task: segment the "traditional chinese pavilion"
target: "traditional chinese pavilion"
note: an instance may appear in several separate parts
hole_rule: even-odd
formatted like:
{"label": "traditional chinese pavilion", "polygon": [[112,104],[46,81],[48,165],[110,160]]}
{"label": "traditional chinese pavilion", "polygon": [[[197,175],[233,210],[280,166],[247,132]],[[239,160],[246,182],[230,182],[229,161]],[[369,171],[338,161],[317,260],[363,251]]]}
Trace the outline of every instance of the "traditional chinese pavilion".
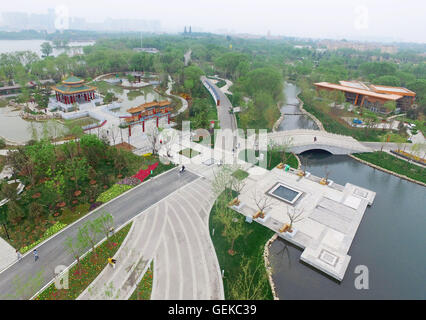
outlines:
{"label": "traditional chinese pavilion", "polygon": [[141,123],[143,132],[145,131],[145,121],[153,119],[156,119],[156,125],[158,129],[159,123],[159,119],[166,117],[168,118],[168,122],[170,125],[171,111],[172,107],[171,106],[171,102],[167,100],[161,101],[155,101],[148,103],[143,104],[137,107],[131,108],[126,111],[132,115],[124,119],[129,125],[129,133],[131,133],[131,125],[133,125]]}
{"label": "traditional chinese pavilion", "polygon": [[72,76],[62,81],[62,84],[57,86],[52,87],[56,94],[56,99],[57,101],[65,104],[84,103],[90,102],[91,100],[96,99],[95,93],[96,87],[86,85],[84,80],[74,76]]}

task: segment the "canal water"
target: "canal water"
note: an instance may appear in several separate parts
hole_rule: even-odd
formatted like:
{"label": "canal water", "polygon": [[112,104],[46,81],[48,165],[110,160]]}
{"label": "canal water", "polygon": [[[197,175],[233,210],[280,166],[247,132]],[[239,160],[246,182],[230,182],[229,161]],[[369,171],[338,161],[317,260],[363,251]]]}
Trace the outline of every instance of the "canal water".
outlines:
{"label": "canal water", "polygon": [[[293,299],[426,299],[426,293],[426,188],[372,168],[346,156],[336,156],[320,151],[312,151],[302,155],[303,158],[309,157],[307,170],[316,176],[323,176],[326,164],[330,174],[330,179],[343,185],[347,182],[375,191],[377,194],[373,205],[367,209],[348,254],[352,257],[343,281],[339,283],[300,261],[301,250],[280,239],[274,242],[271,247],[271,262],[273,270],[273,277],[279,298],[284,300]],[[357,290],[354,285],[357,275],[354,268],[359,265],[367,266],[369,273],[369,290]]]}
{"label": "canal water", "polygon": [[300,93],[300,89],[295,85],[291,83],[285,82],[284,86],[285,104],[281,107],[280,112],[285,114],[284,118],[277,129],[277,131],[291,130],[298,129],[310,129],[317,130],[319,129],[315,122],[311,118],[306,115],[302,114],[299,107],[299,101],[296,96]]}

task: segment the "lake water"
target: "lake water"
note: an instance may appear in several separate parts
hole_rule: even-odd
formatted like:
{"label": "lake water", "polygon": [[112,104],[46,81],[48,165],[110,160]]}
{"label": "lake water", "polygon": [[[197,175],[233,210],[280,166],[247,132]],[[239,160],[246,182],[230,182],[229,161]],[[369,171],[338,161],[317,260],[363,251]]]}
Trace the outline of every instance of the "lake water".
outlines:
{"label": "lake water", "polygon": [[[280,239],[274,242],[271,247],[271,262],[273,270],[273,277],[279,298],[284,300],[295,299],[426,299],[426,293],[426,188],[367,166],[347,156],[335,156],[320,152],[311,152],[301,156],[310,156],[308,171],[318,176],[324,176],[324,166],[327,165],[332,180],[343,185],[347,182],[378,192],[374,202],[365,213],[348,254],[352,257],[343,281],[339,283],[316,270],[299,261],[302,251]],[[369,271],[369,290],[357,290],[353,284],[357,275],[354,268],[359,265],[366,265]]]}
{"label": "lake water", "polygon": [[[39,136],[41,136],[43,129],[43,122],[27,121],[22,119],[19,115],[20,111],[14,111],[10,107],[0,108],[0,137],[4,138],[9,141],[13,142],[24,143],[31,139],[32,139],[32,127],[35,128]],[[59,125],[60,129],[64,126]]]}
{"label": "lake water", "polygon": [[295,85],[291,83],[286,82],[284,88],[284,93],[286,101],[284,105],[280,109],[282,114],[286,114],[283,119],[276,131],[292,130],[297,129],[311,129],[318,130],[318,126],[316,124],[312,119],[305,115],[301,114],[299,106],[299,101],[296,96],[300,93],[300,89]]}
{"label": "lake water", "polygon": [[[0,40],[0,53],[8,53],[20,51],[31,51],[36,53],[41,57],[41,44],[45,42],[49,42],[53,48],[53,43],[49,41],[43,40]],[[92,45],[96,42],[92,41],[89,41],[87,42],[70,42],[68,45],[72,48],[66,49],[53,49],[52,56],[57,56],[62,53],[66,52],[70,55],[79,54],[77,53],[82,53],[82,48],[78,47]]]}

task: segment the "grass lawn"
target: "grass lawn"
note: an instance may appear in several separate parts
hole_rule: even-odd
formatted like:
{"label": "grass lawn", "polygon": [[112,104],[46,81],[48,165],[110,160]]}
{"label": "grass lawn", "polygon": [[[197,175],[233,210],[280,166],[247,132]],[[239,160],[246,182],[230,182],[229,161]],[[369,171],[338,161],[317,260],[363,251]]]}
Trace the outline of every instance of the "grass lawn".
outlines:
{"label": "grass lawn", "polygon": [[88,253],[84,258],[80,260],[80,270],[76,263],[70,270],[69,275],[69,289],[61,289],[59,290],[55,288],[55,284],[53,283],[40,294],[35,300],[75,300],[90,284],[100,273],[108,264],[107,259],[113,256],[117,252],[128,233],[132,224],[130,223],[109,238],[109,241],[104,241],[100,246],[96,248],[96,255],[92,252]]}
{"label": "grass lawn", "polygon": [[408,177],[421,182],[426,183],[426,170],[420,166],[412,164],[406,161],[393,156],[385,152],[379,152],[356,154],[353,155],[358,158],[376,165],[399,174],[404,175]]}
{"label": "grass lawn", "polygon": [[248,172],[245,171],[241,169],[239,169],[235,171],[232,175],[233,176],[239,180],[243,180],[249,176]]}
{"label": "grass lawn", "polygon": [[[384,134],[382,130],[373,129],[355,128],[348,125],[344,120],[340,119],[337,115],[333,115],[332,113],[327,113],[311,105],[304,103],[304,109],[315,116],[323,125],[325,130],[328,132],[342,135],[351,136],[360,141],[367,141],[380,142],[380,136]],[[303,100],[303,92],[299,97]]]}
{"label": "grass lawn", "polygon": [[130,297],[129,300],[150,300],[151,298],[153,279],[153,262],[151,262],[150,268],[148,268],[146,272],[143,276],[141,280],[135,290]]}
{"label": "grass lawn", "polygon": [[[283,160],[282,153],[278,151],[268,151],[267,154],[268,158],[267,163],[267,170],[271,170],[276,167],[279,163],[283,162]],[[298,167],[298,163],[297,159],[295,155],[291,153],[286,153],[286,164],[290,165],[293,168],[297,169]],[[239,154],[239,159],[249,162],[248,159],[247,149],[242,151]],[[258,157],[259,155],[259,151],[255,151],[255,156]]]}
{"label": "grass lawn", "polygon": [[124,89],[122,87],[115,85],[110,84],[104,81],[98,81],[94,83],[92,83],[92,84],[97,87],[97,88],[101,95],[106,95],[110,89],[111,90],[115,92],[113,93],[119,94],[123,93]]}
{"label": "grass lawn", "polygon": [[89,125],[96,123],[99,123],[99,121],[90,117],[85,117],[81,118],[72,120],[67,120],[66,123],[67,123],[71,126],[79,126],[81,127]]}
{"label": "grass lawn", "polygon": [[222,80],[219,80],[216,84],[217,87],[220,88],[224,87],[226,85],[226,81]]}
{"label": "grass lawn", "polygon": [[[272,231],[255,222],[250,224],[243,222],[244,235],[236,239],[234,246],[235,255],[231,256],[228,252],[232,244],[222,235],[224,226],[215,216],[218,214],[216,206],[213,206],[210,216],[210,230],[215,229],[214,236],[211,236],[219,261],[220,269],[225,271],[223,280],[225,296],[226,300],[239,299],[247,294],[247,292],[236,292],[231,289],[236,282],[241,281],[241,262],[243,257],[252,263],[249,264],[250,274],[253,275],[253,283],[261,284],[262,288],[256,296],[256,299],[263,300],[272,300],[273,297],[267,276],[267,272],[264,266],[263,252],[265,244],[273,235]],[[226,213],[232,215],[243,221],[243,216],[228,208]]]}
{"label": "grass lawn", "polygon": [[184,157],[192,158],[200,154],[198,151],[188,148],[186,149],[184,149],[179,152],[179,154],[186,156]]}
{"label": "grass lawn", "polygon": [[142,95],[144,95],[142,94],[144,93],[139,90],[130,90],[127,94],[127,98],[131,101]]}

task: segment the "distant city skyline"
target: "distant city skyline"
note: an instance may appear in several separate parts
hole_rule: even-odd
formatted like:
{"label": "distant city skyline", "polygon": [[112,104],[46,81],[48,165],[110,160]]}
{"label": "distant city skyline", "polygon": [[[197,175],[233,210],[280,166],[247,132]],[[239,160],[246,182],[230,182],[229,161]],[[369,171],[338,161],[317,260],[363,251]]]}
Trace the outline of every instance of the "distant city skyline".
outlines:
{"label": "distant city skyline", "polygon": [[[32,15],[31,21],[37,26],[42,25],[42,15],[49,15],[49,28],[58,20],[58,14],[65,14],[70,18],[68,27],[74,29],[117,31],[183,32],[185,26],[192,26],[193,32],[207,32],[227,34],[245,33],[256,35],[286,36],[293,37],[342,39],[366,41],[397,42],[416,42],[425,43],[426,20],[424,16],[426,9],[426,3],[410,0],[403,2],[395,0],[383,0],[369,1],[365,0],[349,1],[325,0],[321,1],[301,0],[296,2],[264,0],[262,1],[216,0],[209,9],[210,2],[189,0],[179,2],[167,0],[147,1],[139,2],[124,0],[119,2],[106,0],[102,1],[63,0],[62,2],[47,0],[35,2],[30,0],[18,0],[14,2],[2,3],[0,23],[2,29],[14,29],[6,16],[18,12]],[[18,18],[10,19],[19,27]]]}

